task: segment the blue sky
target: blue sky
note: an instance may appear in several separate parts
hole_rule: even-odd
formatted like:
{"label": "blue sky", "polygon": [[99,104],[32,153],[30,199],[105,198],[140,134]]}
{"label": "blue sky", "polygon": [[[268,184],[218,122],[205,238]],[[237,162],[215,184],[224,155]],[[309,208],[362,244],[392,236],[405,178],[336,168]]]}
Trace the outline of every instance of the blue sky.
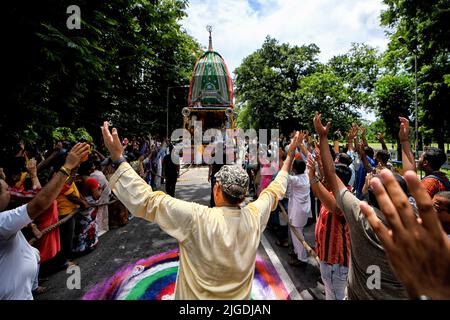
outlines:
{"label": "blue sky", "polygon": [[250,6],[253,10],[258,12],[259,11],[260,11],[262,7],[260,2],[257,0],[248,0],[248,2]]}
{"label": "blue sky", "polygon": [[241,64],[242,60],[260,47],[268,34],[283,43],[288,43],[292,45],[300,45],[314,43],[321,49],[319,58],[323,63],[335,55],[347,52],[353,42],[363,42],[378,48],[383,51],[387,47],[388,40],[379,24],[379,15],[384,7],[381,0],[232,0],[191,0],[187,11],[188,15],[182,22],[183,27],[204,46],[208,46],[208,34],[205,28],[208,24],[213,25],[213,46],[224,58],[231,72]]}

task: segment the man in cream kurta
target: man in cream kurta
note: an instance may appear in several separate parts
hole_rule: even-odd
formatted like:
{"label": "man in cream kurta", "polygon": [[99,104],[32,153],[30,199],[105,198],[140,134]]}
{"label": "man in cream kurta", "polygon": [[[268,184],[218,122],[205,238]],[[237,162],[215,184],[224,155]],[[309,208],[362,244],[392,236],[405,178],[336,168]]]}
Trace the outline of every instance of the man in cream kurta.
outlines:
{"label": "man in cream kurta", "polygon": [[[118,198],[134,215],[157,223],[160,228],[179,241],[180,251],[180,263],[175,292],[175,299],[250,299],[256,255],[262,233],[266,226],[270,213],[274,210],[286,191],[289,169],[292,163],[293,154],[298,143],[298,133],[291,146],[286,161],[277,177],[260,195],[257,200],[241,208],[237,205],[231,206],[224,205],[212,208],[194,203],[176,199],[162,192],[153,190],[122,158],[120,140],[115,129],[110,134],[107,121],[102,128],[104,140],[114,162],[120,163],[110,182],[111,189]],[[248,189],[248,175],[241,167],[225,165],[215,176],[218,180],[214,195],[222,204],[228,202],[223,200],[236,198],[243,199]]]}
{"label": "man in cream kurta", "polygon": [[255,267],[256,252],[260,241],[261,235],[265,228],[271,211],[275,209],[279,199],[282,199],[286,189],[288,176],[286,172],[280,172],[277,177],[261,194],[257,200],[242,208],[236,207],[209,207],[173,198],[160,191],[153,192],[151,188],[131,167],[128,163],[122,163],[110,180],[111,189],[122,203],[128,208],[133,215],[155,222],[166,232],[179,241],[180,251],[180,263],[175,293],[175,299],[249,299]]}

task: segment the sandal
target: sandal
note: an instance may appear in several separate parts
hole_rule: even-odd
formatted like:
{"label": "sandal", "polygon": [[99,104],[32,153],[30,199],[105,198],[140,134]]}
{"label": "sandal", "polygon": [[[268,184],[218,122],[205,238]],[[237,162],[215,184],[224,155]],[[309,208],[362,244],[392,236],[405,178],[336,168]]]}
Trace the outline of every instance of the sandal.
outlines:
{"label": "sandal", "polygon": [[32,292],[34,296],[35,294],[35,296],[43,294],[49,291],[50,289],[50,287],[45,287],[39,286],[34,290]]}
{"label": "sandal", "polygon": [[289,265],[296,267],[302,267],[307,265],[307,262],[304,262],[299,260],[295,258],[291,259],[288,263],[289,263]]}
{"label": "sandal", "polygon": [[76,266],[78,264],[75,262],[70,260],[66,260],[68,261],[64,264],[64,268],[66,269],[72,266]]}
{"label": "sandal", "polygon": [[44,283],[49,281],[49,278],[39,278],[38,281],[40,283]]}
{"label": "sandal", "polygon": [[289,245],[287,241],[284,241],[282,242],[278,240],[275,242],[276,245],[282,247],[287,248]]}

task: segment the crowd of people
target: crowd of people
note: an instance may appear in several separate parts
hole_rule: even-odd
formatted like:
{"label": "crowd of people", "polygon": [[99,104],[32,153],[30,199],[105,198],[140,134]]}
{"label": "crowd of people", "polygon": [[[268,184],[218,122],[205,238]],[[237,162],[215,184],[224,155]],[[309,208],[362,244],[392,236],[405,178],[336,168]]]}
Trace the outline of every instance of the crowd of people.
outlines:
{"label": "crowd of people", "polygon": [[[305,267],[308,263],[308,247],[304,240],[304,227],[313,220],[314,197],[317,201],[315,232],[315,254],[320,262],[321,279],[324,285],[326,299],[332,300],[353,299],[403,299],[411,296],[392,268],[382,242],[361,211],[360,204],[368,204],[365,208],[372,208],[383,222],[389,221],[389,217],[383,218],[379,199],[372,184],[386,176],[394,177],[415,214],[419,215],[418,201],[408,188],[409,186],[403,175],[410,171],[421,170],[426,176],[420,181],[432,202],[437,217],[445,234],[450,238],[450,180],[440,169],[448,159],[444,151],[433,147],[427,147],[421,155],[417,167],[409,140],[409,121],[405,118],[399,118],[400,126],[399,139],[402,146],[402,167],[395,167],[390,161],[390,155],[382,134],[377,135],[383,149],[375,151],[368,145],[365,128],[353,124],[347,133],[347,145],[340,145],[341,134],[337,130],[333,135],[333,143],[328,143],[329,132],[321,130],[320,118],[316,114],[315,125],[317,135],[310,135],[307,130],[299,132],[299,143],[296,149],[288,180],[286,192],[268,222],[268,228],[274,229],[277,237],[277,245],[290,248],[289,253],[292,258],[288,263],[294,266]],[[278,148],[278,162],[270,161],[251,163],[250,143],[258,144],[257,140],[245,142],[245,161],[243,167],[247,171],[250,181],[250,193],[254,192],[255,199],[273,181],[287,156],[288,144],[287,139],[282,136],[273,149]],[[375,266],[381,272],[380,287],[377,291],[367,285],[367,280]],[[211,183],[214,187],[214,175],[224,165],[212,164],[210,170]],[[288,215],[287,220],[281,211],[287,211]],[[290,142],[295,135],[295,131],[290,134]],[[335,174],[339,183],[333,182]],[[269,147],[268,157],[272,153]],[[214,206],[213,197],[210,205]]]}
{"label": "crowd of people", "polygon": [[[306,131],[297,131],[266,150],[269,161],[252,161],[251,144],[258,142],[245,139],[242,165],[224,163],[211,165],[208,175],[211,186],[211,202],[209,207],[175,198],[175,187],[180,167],[171,160],[172,145],[167,141],[158,141],[142,138],[120,139],[115,128],[110,132],[107,121],[102,127],[103,141],[109,158],[87,143],[77,143],[74,147],[62,141],[43,155],[33,154],[22,145],[17,154],[0,169],[0,299],[29,299],[46,290],[39,283],[45,280],[42,276],[70,267],[80,255],[88,253],[97,247],[100,235],[107,231],[110,225],[124,225],[132,215],[154,222],[180,243],[180,264],[175,294],[176,299],[249,299],[257,249],[266,226],[278,229],[278,246],[292,247],[290,264],[301,268],[307,265],[309,252],[304,237],[304,227],[315,217],[315,254],[320,262],[320,271],[326,298],[336,300],[428,298],[450,300],[450,182],[441,167],[447,160],[443,150],[432,148],[425,149],[416,165],[409,140],[409,122],[401,117],[399,137],[402,147],[402,169],[390,164],[390,155],[385,146],[375,152],[367,142],[364,129],[355,124],[348,130],[346,146],[340,146],[338,131],[334,135],[334,142],[329,144],[330,124],[323,126],[320,115],[316,113],[314,120],[315,136]],[[367,285],[373,269],[379,270],[379,285]],[[316,213],[313,209],[313,198],[318,198],[320,206]],[[421,182],[415,173],[419,169],[426,173]],[[279,161],[269,160],[275,151]],[[166,193],[158,191],[164,182]]]}
{"label": "crowd of people", "polygon": [[[45,292],[51,288],[40,285],[48,280],[49,275],[77,264],[75,259],[95,249],[99,242],[99,237],[112,228],[126,225],[132,216],[124,206],[112,196],[108,181],[112,173],[110,159],[104,156],[93,143],[85,145],[88,151],[73,169],[65,163],[73,156],[72,143],[65,141],[56,141],[51,149],[41,153],[35,147],[20,143],[14,155],[2,161],[0,168],[1,193],[2,197],[1,209],[5,211],[0,214],[0,280],[0,299],[27,299]],[[159,139],[146,139],[134,137],[130,142],[126,137],[122,142],[123,154],[147,183],[158,189],[164,181],[163,176],[165,174],[164,159],[172,147],[166,148],[166,144]],[[31,217],[30,208],[34,202],[46,195],[45,189],[52,186],[52,181],[59,174],[63,174],[67,177],[53,199],[45,198],[49,204],[44,210],[28,221],[25,208],[28,208],[28,216]],[[35,274],[26,276],[16,273],[17,264],[26,261],[30,265],[30,259],[39,266]],[[172,185],[173,195],[175,191],[175,182],[178,173],[177,169],[167,164],[167,182]],[[17,251],[19,247],[27,254],[21,256]],[[29,276],[33,279],[32,286],[28,285]]]}

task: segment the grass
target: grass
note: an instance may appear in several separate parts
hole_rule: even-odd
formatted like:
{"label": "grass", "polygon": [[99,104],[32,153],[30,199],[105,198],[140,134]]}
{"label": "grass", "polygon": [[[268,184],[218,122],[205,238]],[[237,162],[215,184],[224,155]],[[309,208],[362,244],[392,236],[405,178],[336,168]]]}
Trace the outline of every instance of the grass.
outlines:
{"label": "grass", "polygon": [[[381,150],[382,148],[382,147],[381,143],[377,142],[369,142],[369,146],[371,147],[375,150]],[[392,144],[393,143],[386,143],[386,147],[387,146],[389,150],[396,150],[397,148],[396,143]],[[432,143],[434,144],[431,144],[432,147],[438,147],[438,144]],[[445,144],[446,148],[448,145],[449,144]],[[445,150],[445,151],[446,152],[448,149]]]}
{"label": "grass", "polygon": [[[374,143],[370,143],[369,141],[369,146],[373,148],[375,150],[381,150],[382,148],[382,147],[381,143],[376,142]],[[440,172],[441,171],[443,172],[448,176],[446,177],[450,177],[450,169],[441,168]],[[386,144],[389,150],[396,150],[396,146],[395,144],[393,145],[390,143],[388,143]],[[420,172],[419,170],[418,175],[423,177],[425,175],[424,172]],[[438,147],[438,145],[437,144],[433,144],[430,146],[434,147]],[[394,148],[391,147],[394,146]]]}

